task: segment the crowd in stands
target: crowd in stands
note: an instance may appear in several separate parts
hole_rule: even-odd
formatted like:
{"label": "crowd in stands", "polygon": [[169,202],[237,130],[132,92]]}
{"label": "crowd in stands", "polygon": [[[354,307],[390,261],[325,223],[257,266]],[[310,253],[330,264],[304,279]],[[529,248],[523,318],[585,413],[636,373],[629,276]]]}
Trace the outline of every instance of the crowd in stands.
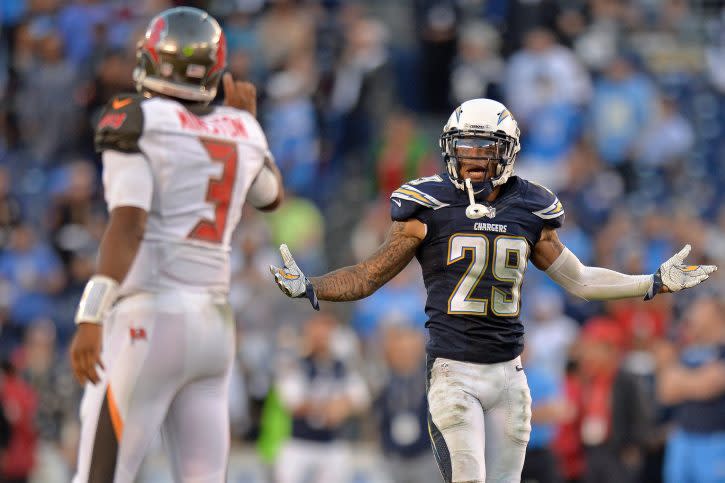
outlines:
{"label": "crowd in stands", "polygon": [[[390,223],[388,195],[407,180],[443,170],[437,139],[450,112],[465,99],[488,96],[506,103],[522,128],[522,148],[515,171],[557,192],[567,214],[559,237],[585,263],[633,273],[650,273],[686,243],[692,243],[691,261],[725,266],[725,8],[718,0],[195,0],[12,0],[0,2],[0,457],[0,482],[68,482],[75,463],[81,389],[72,378],[67,355],[76,304],[93,267],[106,216],[98,157],[91,136],[99,111],[116,93],[134,90],[135,46],[151,16],[166,8],[181,4],[205,8],[222,23],[229,45],[229,69],[236,78],[254,81],[260,94],[258,116],[286,182],[287,198],[280,210],[265,216],[248,207],[234,242],[231,298],[237,320],[238,358],[230,399],[235,446],[252,450],[267,473],[281,481],[440,482],[427,438],[425,389],[425,293],[416,262],[367,300],[341,305],[324,304],[321,316],[304,303],[281,296],[266,267],[278,263],[277,245],[284,241],[310,276],[363,258],[381,242]],[[725,278],[720,272],[692,291],[642,300],[591,303],[571,298],[532,266],[525,277],[522,318],[527,328],[526,371],[533,394],[533,426],[523,482],[646,482],[725,481]],[[349,445],[371,447],[383,464],[359,468]],[[338,472],[328,481],[324,473],[334,455]]]}

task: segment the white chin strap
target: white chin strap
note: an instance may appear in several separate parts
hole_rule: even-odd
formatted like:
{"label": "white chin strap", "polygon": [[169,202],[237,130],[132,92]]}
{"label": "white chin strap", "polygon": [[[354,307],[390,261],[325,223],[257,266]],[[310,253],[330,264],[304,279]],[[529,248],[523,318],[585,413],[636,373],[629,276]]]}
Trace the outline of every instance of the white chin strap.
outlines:
{"label": "white chin strap", "polygon": [[469,199],[469,205],[466,209],[466,216],[471,219],[477,219],[481,218],[485,216],[491,216],[493,212],[490,208],[482,204],[476,203],[474,192],[470,178],[465,178],[464,182]]}

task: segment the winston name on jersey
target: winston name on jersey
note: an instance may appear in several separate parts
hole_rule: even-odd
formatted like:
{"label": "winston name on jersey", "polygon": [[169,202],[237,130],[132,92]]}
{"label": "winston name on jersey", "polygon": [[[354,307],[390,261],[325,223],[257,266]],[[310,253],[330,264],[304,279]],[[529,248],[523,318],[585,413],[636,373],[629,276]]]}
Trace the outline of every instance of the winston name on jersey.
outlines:
{"label": "winston name on jersey", "polygon": [[556,196],[544,187],[514,176],[502,188],[497,199],[489,205],[494,209],[491,217],[471,219],[465,215],[469,201],[466,193],[456,188],[447,178],[445,173],[408,182],[391,194],[391,216],[394,221],[417,219],[427,225],[427,233],[416,255],[420,263],[427,292],[426,310],[430,337],[427,348],[429,356],[481,363],[493,363],[511,360],[523,351],[523,326],[519,318],[521,303],[521,287],[529,257],[545,226],[559,228],[564,220],[564,210]]}

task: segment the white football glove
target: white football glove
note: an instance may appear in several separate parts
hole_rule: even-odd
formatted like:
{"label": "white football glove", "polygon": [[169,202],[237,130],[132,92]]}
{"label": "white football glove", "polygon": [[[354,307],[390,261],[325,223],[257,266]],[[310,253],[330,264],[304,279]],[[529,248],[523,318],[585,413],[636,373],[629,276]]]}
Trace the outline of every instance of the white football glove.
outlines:
{"label": "white football glove", "polygon": [[664,286],[671,292],[675,292],[692,287],[702,282],[708,278],[710,274],[717,270],[717,266],[711,265],[685,265],[684,261],[691,249],[691,245],[687,244],[681,251],[662,264],[654,275],[654,281],[652,286],[646,295],[645,300],[653,298],[660,290]]}
{"label": "white football glove", "polygon": [[280,245],[280,252],[284,263],[284,267],[280,268],[273,265],[269,267],[271,272],[274,276],[277,284],[282,291],[288,296],[294,298],[298,298],[307,297],[315,310],[319,310],[319,303],[313,287],[311,283],[298,266],[286,244]]}

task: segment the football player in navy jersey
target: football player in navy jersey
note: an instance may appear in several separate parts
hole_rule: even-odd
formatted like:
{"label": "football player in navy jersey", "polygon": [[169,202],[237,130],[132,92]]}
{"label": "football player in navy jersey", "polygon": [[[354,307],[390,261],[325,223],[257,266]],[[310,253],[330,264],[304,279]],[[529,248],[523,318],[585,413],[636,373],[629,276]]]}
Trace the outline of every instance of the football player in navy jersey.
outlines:
{"label": "football player in navy jersey", "polygon": [[435,455],[445,482],[519,482],[530,431],[531,397],[519,356],[523,348],[523,326],[519,318],[521,303],[521,287],[528,260],[569,292],[584,299],[651,298],[659,293],[679,291],[704,281],[717,267],[683,264],[689,245],[661,265],[654,275],[628,275],[597,267],[587,267],[560,242],[556,230],[564,222],[564,209],[554,193],[541,186],[513,175],[515,159],[520,148],[518,123],[503,104],[489,99],[472,99],[457,107],[444,127],[440,141],[446,172],[406,183],[391,195],[392,226],[383,245],[363,262],[317,277],[305,277],[285,245],[281,246],[284,268],[270,267],[278,285],[289,297],[307,297],[316,309],[319,301],[352,301],[368,296],[400,272],[415,256],[420,263],[428,295],[426,309],[429,330],[427,390],[430,414],[429,429]]}

